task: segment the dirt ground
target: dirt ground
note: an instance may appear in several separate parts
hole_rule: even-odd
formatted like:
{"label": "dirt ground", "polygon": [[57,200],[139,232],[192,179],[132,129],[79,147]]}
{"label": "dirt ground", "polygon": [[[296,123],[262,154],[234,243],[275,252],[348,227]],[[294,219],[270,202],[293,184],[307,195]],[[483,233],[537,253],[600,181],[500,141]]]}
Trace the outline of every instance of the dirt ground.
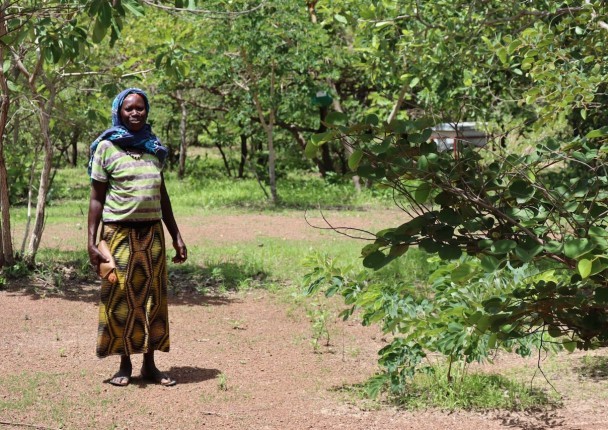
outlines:
{"label": "dirt ground", "polygon": [[[537,430],[608,430],[607,385],[605,367],[597,366],[594,372],[583,372],[585,353],[559,355],[543,370],[563,398],[561,405],[537,411],[445,412],[434,410],[411,412],[360,398],[350,386],[364,381],[377,370],[376,353],[387,342],[376,327],[361,327],[356,319],[344,322],[334,318],[329,322],[330,344],[315,351],[311,343],[313,329],[305,311],[310,304],[285,294],[257,290],[204,296],[184,294],[170,297],[171,353],[157,353],[157,365],[178,380],[178,385],[167,388],[148,384],[137,376],[141,357],[134,358],[134,377],[129,387],[119,388],[106,383],[118,367],[118,358],[97,359],[94,354],[98,308],[96,283],[71,285],[63,294],[46,294],[43,288],[8,288],[0,293],[0,429],[83,429],[400,429],[483,430],[506,429]],[[307,240],[328,233],[309,228],[302,218],[277,214],[181,219],[180,224],[189,244],[203,244],[210,237],[225,241],[254,240],[259,237],[281,237]],[[489,371],[519,373],[525,380],[532,380],[537,361],[501,355]],[[395,214],[376,213],[371,216],[334,218],[332,222],[367,229],[371,218],[382,225]],[[81,239],[81,230],[74,229],[76,237],[66,238],[49,226],[44,245],[70,248]],[[550,386],[537,376],[533,385],[550,390]]]}

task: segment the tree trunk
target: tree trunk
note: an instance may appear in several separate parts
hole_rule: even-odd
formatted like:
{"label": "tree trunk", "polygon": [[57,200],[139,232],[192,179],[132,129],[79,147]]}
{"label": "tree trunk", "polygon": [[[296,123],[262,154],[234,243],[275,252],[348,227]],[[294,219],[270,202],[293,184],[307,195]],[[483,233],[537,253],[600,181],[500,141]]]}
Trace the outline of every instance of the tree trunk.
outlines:
{"label": "tree trunk", "polygon": [[[321,174],[324,178],[327,172],[331,172],[335,171],[331,157],[329,143],[324,143],[326,144],[321,145],[321,158],[318,164]],[[328,112],[329,111],[327,107],[319,107],[319,114],[320,122],[319,124],[318,133],[322,133],[328,130],[326,126],[325,122]]]}
{"label": "tree trunk", "polygon": [[214,139],[214,143],[215,145],[218,149],[220,153],[225,167],[227,171],[227,175],[232,178],[232,175],[229,162],[228,161],[225,153],[221,145],[218,140]]}
{"label": "tree trunk", "polygon": [[181,91],[177,91],[176,95],[178,100],[181,111],[180,130],[180,144],[179,155],[178,174],[178,178],[183,179],[185,175],[185,166],[187,151],[186,127],[187,123],[187,108],[184,100],[182,97]]}
{"label": "tree trunk", "polygon": [[273,204],[278,203],[278,198],[276,186],[276,173],[275,169],[276,161],[276,153],[274,148],[273,131],[275,119],[274,118],[274,106],[275,78],[274,63],[271,69],[270,94],[271,106],[270,110],[267,130],[268,140],[269,164],[269,182]]}
{"label": "tree trunk", "polygon": [[[339,95],[333,81],[328,81],[333,91],[336,96],[333,100],[332,104],[335,111],[343,113],[344,112],[337,96]],[[357,192],[361,192],[361,186],[360,177],[357,175],[353,175],[352,180],[355,188]],[[347,159],[353,153],[353,149],[348,145],[344,142],[342,142],[343,147],[345,151]]]}
{"label": "tree trunk", "polygon": [[77,165],[77,159],[78,155],[77,144],[81,134],[81,130],[79,126],[76,126],[73,133],[72,134],[70,142],[71,150],[71,157],[70,164],[74,167],[78,166]]}
{"label": "tree trunk", "polygon": [[396,101],[387,119],[387,122],[390,123],[396,118],[399,112],[405,98],[405,96],[410,87],[409,86],[409,82],[408,84],[404,84],[400,91],[400,92]]}
{"label": "tree trunk", "polygon": [[35,174],[36,166],[38,162],[39,150],[38,145],[35,150],[33,159],[30,168],[28,186],[27,207],[26,224],[25,228],[22,242],[20,250],[20,255],[25,255],[25,249],[31,226],[32,214],[33,186],[35,179]]}
{"label": "tree trunk", "polygon": [[244,170],[245,164],[247,160],[248,151],[247,142],[247,137],[244,133],[240,135],[241,147],[241,155],[238,170],[238,178],[242,179],[244,175]]}
{"label": "tree trunk", "polygon": [[[273,134],[273,130],[275,119],[274,103],[275,89],[275,66],[273,62],[271,66],[270,93],[269,96],[271,105],[268,120],[266,121],[265,115],[256,89],[249,90],[253,99],[260,122],[267,136],[268,152],[268,161],[269,183],[271,194],[271,200],[273,204],[278,203],[278,196],[276,186],[276,173],[275,169],[276,159],[276,154],[274,146]],[[252,65],[248,62],[246,52],[242,48],[241,55],[246,65],[250,79],[254,79],[254,75]]]}
{"label": "tree trunk", "polygon": [[[0,162],[0,267],[14,264],[14,255],[11,235],[10,216],[10,206],[8,186],[8,175],[4,155],[4,134],[8,118],[8,114],[10,103],[10,98],[8,86],[8,79],[3,70],[4,69],[0,69]],[[5,16],[6,2],[0,6],[0,37],[6,35],[7,31]],[[4,64],[6,51],[4,45],[0,44],[0,64]]]}
{"label": "tree trunk", "polygon": [[307,2],[307,7],[311,23],[316,24],[318,20],[315,8],[317,1],[318,0],[310,0],[308,1]]}
{"label": "tree trunk", "polygon": [[35,257],[40,244],[45,223],[46,196],[50,187],[50,182],[53,157],[53,147],[50,134],[50,113],[54,105],[55,93],[54,87],[48,82],[47,87],[50,91],[49,99],[46,103],[39,93],[35,95],[39,110],[39,119],[41,132],[43,140],[44,157],[38,192],[35,218],[34,225],[30,238],[29,244],[24,259],[29,266],[35,264]]}

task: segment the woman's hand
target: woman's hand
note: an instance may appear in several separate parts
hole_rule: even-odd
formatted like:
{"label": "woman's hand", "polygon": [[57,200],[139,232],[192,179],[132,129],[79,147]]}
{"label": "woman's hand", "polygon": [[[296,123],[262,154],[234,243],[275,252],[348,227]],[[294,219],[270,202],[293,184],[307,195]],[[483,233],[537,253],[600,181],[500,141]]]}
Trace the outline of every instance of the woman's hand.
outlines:
{"label": "woman's hand", "polygon": [[173,242],[173,246],[176,252],[176,255],[172,258],[173,263],[179,264],[185,262],[187,259],[187,249],[183,241],[179,235],[178,236]]}
{"label": "woman's hand", "polygon": [[99,276],[100,271],[100,267],[101,263],[108,263],[109,261],[99,250],[96,245],[89,245],[88,248],[89,260],[91,265]]}

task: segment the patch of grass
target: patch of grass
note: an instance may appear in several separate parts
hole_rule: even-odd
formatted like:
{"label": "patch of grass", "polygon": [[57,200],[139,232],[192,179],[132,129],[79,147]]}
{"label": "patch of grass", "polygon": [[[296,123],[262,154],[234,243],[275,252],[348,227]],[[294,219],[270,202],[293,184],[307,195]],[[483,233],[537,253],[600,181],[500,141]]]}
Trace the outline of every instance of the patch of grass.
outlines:
{"label": "patch of grass", "polygon": [[608,375],[608,357],[600,356],[583,356],[580,361],[580,365],[577,370],[580,376],[589,379],[596,381],[604,381]]}
{"label": "patch of grass", "polygon": [[224,373],[220,373],[218,376],[218,390],[223,391],[227,391],[228,389],[227,377],[226,376]]}
{"label": "patch of grass", "polygon": [[529,387],[521,383],[496,374],[474,373],[467,374],[449,383],[444,373],[438,370],[434,372],[418,373],[402,394],[391,399],[406,409],[414,409],[436,408],[451,411],[463,409],[468,410],[488,410],[492,409],[523,410],[549,405],[558,401],[549,396],[546,392]]}
{"label": "patch of grass", "polygon": [[271,238],[264,238],[253,242],[230,245],[206,247],[202,249],[196,248],[191,254],[192,262],[211,269],[221,270],[222,275],[230,286],[241,283],[242,288],[248,284],[254,286],[261,284],[270,285],[273,281],[282,282],[294,282],[298,283],[307,270],[302,263],[307,255],[314,252],[330,252],[339,258],[349,262],[353,261],[358,264],[360,250],[357,245],[347,241],[329,241],[319,243]]}
{"label": "patch of grass", "polygon": [[36,373],[29,373],[23,372],[19,374],[10,374],[6,376],[0,376],[0,387],[2,387],[2,391],[6,391],[3,396],[0,396],[0,411],[10,410],[17,411],[25,410],[40,401],[40,394],[38,388],[42,383],[47,384],[54,380],[53,376],[48,374],[38,372]]}
{"label": "patch of grass", "polygon": [[246,261],[209,261],[202,266],[192,262],[177,266],[171,265],[169,269],[169,277],[170,289],[175,294],[182,292],[195,292],[203,295],[212,290],[220,292],[241,290],[254,287],[263,287],[264,281],[267,275],[256,266]]}

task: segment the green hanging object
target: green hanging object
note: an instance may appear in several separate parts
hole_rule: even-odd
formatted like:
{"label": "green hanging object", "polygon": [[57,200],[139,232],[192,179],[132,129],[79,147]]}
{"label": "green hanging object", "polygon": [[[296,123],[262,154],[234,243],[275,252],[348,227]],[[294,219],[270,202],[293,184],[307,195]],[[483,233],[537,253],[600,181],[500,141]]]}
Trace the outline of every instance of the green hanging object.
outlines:
{"label": "green hanging object", "polygon": [[317,91],[314,96],[311,97],[312,104],[313,106],[326,107],[332,104],[333,98],[325,91]]}

